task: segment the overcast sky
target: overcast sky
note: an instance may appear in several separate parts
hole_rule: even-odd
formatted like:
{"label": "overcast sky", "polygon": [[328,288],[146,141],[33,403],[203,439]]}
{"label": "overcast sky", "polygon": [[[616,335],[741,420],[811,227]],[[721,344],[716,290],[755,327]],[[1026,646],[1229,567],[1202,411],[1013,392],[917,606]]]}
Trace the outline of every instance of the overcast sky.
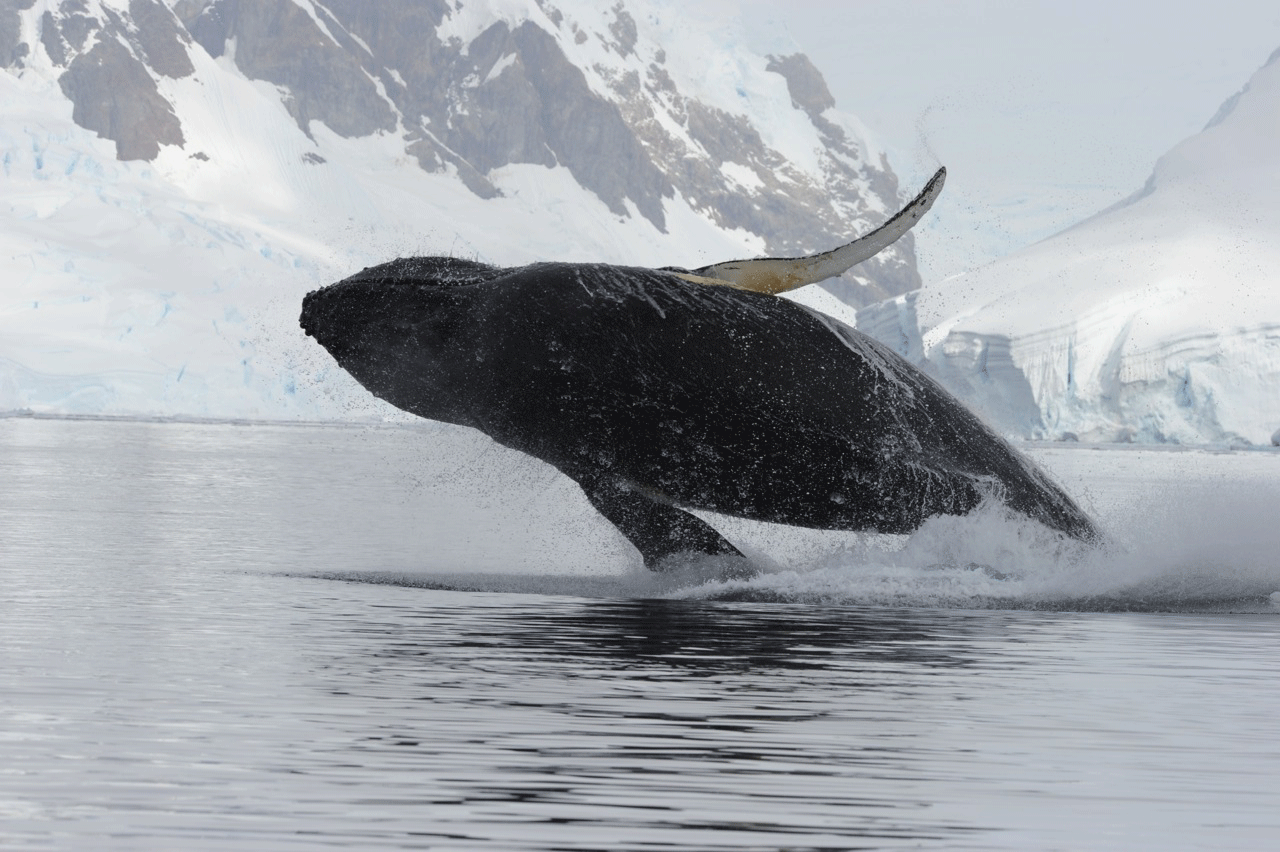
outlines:
{"label": "overcast sky", "polygon": [[1275,0],[1104,0],[770,0],[741,0],[745,15],[785,28],[824,74],[840,109],[859,116],[877,136],[910,193],[941,163],[949,168],[948,188],[918,238],[922,275],[930,282],[1007,253],[1077,222],[1141,188],[1158,157],[1182,139],[1199,131],[1228,97],[1237,92],[1280,44],[1280,3]]}

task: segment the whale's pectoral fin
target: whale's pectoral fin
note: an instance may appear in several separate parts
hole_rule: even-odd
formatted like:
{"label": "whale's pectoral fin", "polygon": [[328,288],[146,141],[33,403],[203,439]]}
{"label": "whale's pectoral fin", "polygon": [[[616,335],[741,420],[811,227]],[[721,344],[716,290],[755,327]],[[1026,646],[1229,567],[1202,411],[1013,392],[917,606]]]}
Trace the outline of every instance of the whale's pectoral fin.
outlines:
{"label": "whale's pectoral fin", "polygon": [[654,500],[611,477],[593,473],[582,475],[571,475],[583,490],[591,504],[625,536],[641,553],[645,566],[651,570],[663,570],[669,557],[683,553],[714,555],[743,555],[711,527],[700,519],[678,508]]}
{"label": "whale's pectoral fin", "polygon": [[764,258],[722,262],[690,271],[668,268],[663,270],[692,283],[728,286],[768,294],[778,294],[839,275],[855,265],[873,257],[905,235],[928,211],[941,192],[946,176],[946,168],[940,168],[916,197],[885,223],[871,232],[845,245],[823,253],[797,258]]}

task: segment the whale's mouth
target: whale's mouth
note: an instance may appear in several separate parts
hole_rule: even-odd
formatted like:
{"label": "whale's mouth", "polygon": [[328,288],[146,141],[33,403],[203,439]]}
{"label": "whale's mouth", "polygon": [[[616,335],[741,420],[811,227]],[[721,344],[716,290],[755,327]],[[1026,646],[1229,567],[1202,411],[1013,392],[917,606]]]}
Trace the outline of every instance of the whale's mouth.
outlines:
{"label": "whale's mouth", "polygon": [[299,325],[307,336],[316,337],[316,312],[314,309],[315,297],[319,291],[311,291],[304,296],[302,304],[302,309],[299,318]]}
{"label": "whale's mouth", "polygon": [[376,319],[376,311],[370,309],[370,293],[355,293],[343,282],[309,292],[302,300],[302,307],[299,317],[299,325],[306,335],[313,338],[336,357],[353,350],[366,332],[370,323]]}
{"label": "whale's mouth", "polygon": [[350,312],[343,309],[343,300],[334,291],[337,284],[310,292],[303,298],[301,311],[299,317],[299,325],[306,335],[313,338],[331,352],[344,340],[352,336],[352,325],[344,316]]}

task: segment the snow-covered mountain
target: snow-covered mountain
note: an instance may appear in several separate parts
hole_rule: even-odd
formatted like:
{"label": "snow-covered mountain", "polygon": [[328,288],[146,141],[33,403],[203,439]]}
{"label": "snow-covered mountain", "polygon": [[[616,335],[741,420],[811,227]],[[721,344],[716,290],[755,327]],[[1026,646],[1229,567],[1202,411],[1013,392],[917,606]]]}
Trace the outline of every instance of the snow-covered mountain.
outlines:
{"label": "snow-covered mountain", "polygon": [[[378,410],[303,339],[295,321],[301,294],[368,264],[409,253],[465,255],[507,265],[554,258],[691,267],[734,257],[813,251],[873,227],[900,205],[897,181],[870,135],[853,117],[838,112],[818,70],[780,34],[768,51],[749,50],[743,23],[670,0],[631,0],[610,4],[508,0],[9,0],[0,4],[0,168],[0,410],[325,418]],[[908,239],[827,288],[850,305],[866,304],[920,285]]]}
{"label": "snow-covered mountain", "polygon": [[1202,132],[1182,142],[1160,159],[1145,186],[1131,198],[1058,235],[994,263],[859,312],[858,324],[932,369],[941,380],[1005,431],[1029,437],[1113,441],[1267,444],[1280,435],[1280,54],[1278,50],[1238,94],[1227,100]]}

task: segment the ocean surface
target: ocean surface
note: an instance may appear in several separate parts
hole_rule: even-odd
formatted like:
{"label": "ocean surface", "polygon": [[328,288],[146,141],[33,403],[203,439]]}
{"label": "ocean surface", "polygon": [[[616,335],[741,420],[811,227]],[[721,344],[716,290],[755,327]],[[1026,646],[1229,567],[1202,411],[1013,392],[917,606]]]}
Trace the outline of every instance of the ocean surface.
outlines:
{"label": "ocean surface", "polygon": [[705,516],[748,553],[760,574],[714,563],[656,576],[560,475],[468,431],[435,425],[356,427],[0,418],[0,850],[444,849],[526,850],[913,849],[1280,849],[1280,452],[1035,446],[1028,449],[1108,530],[1106,548],[1078,548],[993,509],[932,522],[910,537],[820,533]]}

